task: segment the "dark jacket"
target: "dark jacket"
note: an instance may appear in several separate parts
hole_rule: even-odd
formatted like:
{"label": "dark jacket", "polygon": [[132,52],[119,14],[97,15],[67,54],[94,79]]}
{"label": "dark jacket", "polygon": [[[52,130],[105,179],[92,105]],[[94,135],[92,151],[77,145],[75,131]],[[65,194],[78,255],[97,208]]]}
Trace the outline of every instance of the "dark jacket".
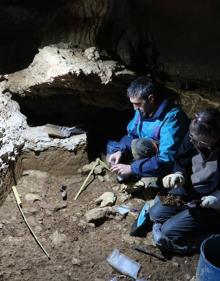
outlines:
{"label": "dark jacket", "polygon": [[174,168],[174,172],[181,172],[185,178],[186,181],[184,187],[185,195],[189,196],[190,199],[199,199],[204,196],[210,195],[220,187],[220,143],[217,143],[215,147],[211,151],[205,150],[201,151],[193,145],[190,141],[189,136],[188,132],[178,152],[176,162]]}

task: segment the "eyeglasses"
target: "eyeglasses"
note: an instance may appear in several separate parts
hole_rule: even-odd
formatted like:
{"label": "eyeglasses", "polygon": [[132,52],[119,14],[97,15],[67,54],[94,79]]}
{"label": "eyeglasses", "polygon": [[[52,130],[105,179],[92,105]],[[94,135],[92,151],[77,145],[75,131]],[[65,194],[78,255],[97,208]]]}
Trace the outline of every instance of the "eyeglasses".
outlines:
{"label": "eyeglasses", "polygon": [[192,134],[189,134],[189,136],[191,143],[192,143],[196,146],[202,148],[207,148],[211,149],[209,148],[213,147],[217,140],[215,139],[210,139],[210,141],[208,142],[203,141],[196,139],[195,138]]}

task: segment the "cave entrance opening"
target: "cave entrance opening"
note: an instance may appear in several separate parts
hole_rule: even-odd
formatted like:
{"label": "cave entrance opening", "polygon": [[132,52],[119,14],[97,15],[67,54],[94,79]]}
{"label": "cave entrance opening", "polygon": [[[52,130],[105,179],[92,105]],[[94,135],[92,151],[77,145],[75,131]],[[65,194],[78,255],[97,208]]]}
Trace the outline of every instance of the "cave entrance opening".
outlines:
{"label": "cave entrance opening", "polygon": [[133,109],[128,106],[128,110],[122,110],[119,108],[108,107],[108,101],[102,103],[107,105],[105,106],[96,106],[93,102],[93,104],[82,102],[80,96],[68,95],[69,94],[64,95],[56,94],[56,95],[44,97],[13,97],[19,104],[22,113],[27,117],[28,126],[39,126],[47,124],[54,124],[54,125],[70,127],[76,126],[85,130],[87,134],[88,156],[89,160],[92,160],[104,153],[107,140],[119,140],[126,132],[126,127],[133,114]]}

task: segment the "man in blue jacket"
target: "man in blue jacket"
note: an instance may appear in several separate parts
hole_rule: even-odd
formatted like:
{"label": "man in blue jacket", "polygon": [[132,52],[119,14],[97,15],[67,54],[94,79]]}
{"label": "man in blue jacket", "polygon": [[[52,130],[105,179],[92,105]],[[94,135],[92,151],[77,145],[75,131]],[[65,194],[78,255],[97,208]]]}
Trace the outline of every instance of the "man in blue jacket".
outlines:
{"label": "man in blue jacket", "polygon": [[[177,150],[181,143],[181,141],[188,129],[189,121],[186,115],[180,107],[176,105],[166,93],[166,89],[159,83],[147,77],[140,77],[131,83],[127,90],[127,95],[135,110],[134,118],[129,123],[127,127],[128,134],[122,138],[119,142],[109,142],[107,146],[107,160],[111,166],[111,170],[120,176],[125,177],[132,176],[138,179],[142,177],[162,177],[172,170]],[[157,146],[157,153],[150,157],[148,157],[148,147],[146,147],[144,140],[151,139]],[[129,156],[130,154],[132,161],[128,164],[124,162],[125,156]],[[135,151],[140,157],[134,159],[134,155],[133,151]]]}

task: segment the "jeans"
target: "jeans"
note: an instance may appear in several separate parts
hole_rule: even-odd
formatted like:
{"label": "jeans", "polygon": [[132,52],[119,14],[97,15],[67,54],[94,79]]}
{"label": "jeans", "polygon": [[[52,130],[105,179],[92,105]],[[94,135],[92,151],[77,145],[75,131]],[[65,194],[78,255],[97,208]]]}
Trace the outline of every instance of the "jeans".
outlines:
{"label": "jeans", "polygon": [[[203,239],[204,238],[213,233],[220,232],[220,213],[210,208],[203,208],[201,207],[193,208],[173,206],[167,206],[162,204],[159,199],[156,204],[149,210],[150,217],[157,225],[155,228],[155,232],[153,232],[153,236],[156,244],[160,245],[162,240],[166,239],[165,243],[161,243],[164,245],[166,244],[168,249],[172,251],[172,245],[173,242],[178,248],[178,245],[185,245],[189,244],[189,253],[190,251],[190,247],[193,246],[193,240],[195,243],[195,248],[199,248],[200,245]],[[170,245],[170,241],[172,242]]]}

